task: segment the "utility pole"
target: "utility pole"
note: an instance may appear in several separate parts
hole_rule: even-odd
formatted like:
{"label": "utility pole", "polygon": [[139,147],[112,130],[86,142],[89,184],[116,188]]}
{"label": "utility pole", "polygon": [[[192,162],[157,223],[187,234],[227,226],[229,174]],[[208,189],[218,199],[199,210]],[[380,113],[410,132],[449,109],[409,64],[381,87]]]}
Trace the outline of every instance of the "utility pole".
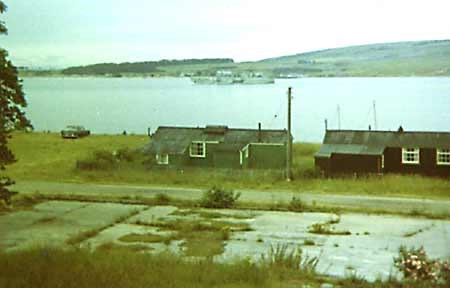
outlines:
{"label": "utility pole", "polygon": [[376,131],[377,129],[377,122],[376,107],[376,103],[374,99],[373,104],[373,110],[374,116],[373,114],[374,118],[374,127]]}
{"label": "utility pole", "polygon": [[292,152],[292,147],[291,126],[291,101],[292,97],[291,95],[292,89],[290,86],[288,89],[288,103],[287,132],[287,151],[286,180],[291,182],[292,178],[291,172]]}

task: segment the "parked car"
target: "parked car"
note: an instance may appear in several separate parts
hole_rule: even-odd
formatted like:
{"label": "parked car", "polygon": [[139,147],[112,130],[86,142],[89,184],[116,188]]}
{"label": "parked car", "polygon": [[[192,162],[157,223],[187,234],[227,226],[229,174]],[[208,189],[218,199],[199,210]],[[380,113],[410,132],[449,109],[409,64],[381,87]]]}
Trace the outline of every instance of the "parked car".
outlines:
{"label": "parked car", "polygon": [[72,138],[72,139],[84,137],[90,135],[90,131],[86,129],[82,126],[68,125],[70,126],[66,126],[66,128],[61,131],[61,134],[62,138]]}

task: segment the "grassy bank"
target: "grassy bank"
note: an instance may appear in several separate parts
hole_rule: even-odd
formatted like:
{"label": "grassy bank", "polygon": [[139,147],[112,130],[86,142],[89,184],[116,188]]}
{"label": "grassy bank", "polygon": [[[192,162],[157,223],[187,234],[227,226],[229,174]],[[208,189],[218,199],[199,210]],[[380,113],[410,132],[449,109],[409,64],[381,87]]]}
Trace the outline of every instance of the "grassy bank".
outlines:
{"label": "grassy bank", "polygon": [[320,193],[370,195],[450,199],[450,181],[445,179],[425,177],[414,175],[391,175],[356,178],[351,177],[330,179],[320,178],[315,172],[313,155],[319,148],[321,144],[307,143],[294,143],[293,171],[294,181],[286,183],[283,171],[270,171],[256,170],[252,171],[236,170],[189,169],[179,170],[168,170],[150,169],[144,164],[145,156],[138,155],[131,161],[122,161],[108,168],[85,170],[76,169],[77,160],[91,159],[93,151],[103,149],[112,152],[127,148],[131,150],[136,148],[140,148],[149,141],[147,136],[141,135],[93,135],[86,138],[74,140],[63,140],[58,134],[50,133],[15,133],[11,141],[11,147],[19,161],[8,167],[7,174],[17,180],[65,181],[87,183],[116,183],[178,186],[204,188],[208,188],[214,185],[235,189],[280,190],[305,191]]}
{"label": "grassy bank", "polygon": [[6,253],[0,252],[0,287],[74,287],[78,288],[89,287],[189,287],[319,287],[324,283],[329,283],[337,287],[428,287],[429,283],[401,283],[394,281],[369,283],[354,276],[344,279],[335,279],[318,275],[308,266],[300,267],[296,265],[304,260],[299,254],[283,252],[280,248],[273,255],[255,263],[248,260],[241,260],[226,264],[215,263],[208,260],[196,261],[186,261],[176,256],[167,254],[152,255],[143,253],[135,253],[140,249],[116,249],[111,246],[96,252],[78,249],[63,250],[54,248],[33,248],[29,250]]}

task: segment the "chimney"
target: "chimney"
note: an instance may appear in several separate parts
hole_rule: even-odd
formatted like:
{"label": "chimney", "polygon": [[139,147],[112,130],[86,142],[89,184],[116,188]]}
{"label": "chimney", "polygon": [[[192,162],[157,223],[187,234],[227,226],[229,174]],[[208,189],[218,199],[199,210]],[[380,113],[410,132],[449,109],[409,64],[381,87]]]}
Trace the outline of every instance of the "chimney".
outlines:
{"label": "chimney", "polygon": [[261,140],[261,122],[259,122],[258,125],[258,141],[260,144]]}

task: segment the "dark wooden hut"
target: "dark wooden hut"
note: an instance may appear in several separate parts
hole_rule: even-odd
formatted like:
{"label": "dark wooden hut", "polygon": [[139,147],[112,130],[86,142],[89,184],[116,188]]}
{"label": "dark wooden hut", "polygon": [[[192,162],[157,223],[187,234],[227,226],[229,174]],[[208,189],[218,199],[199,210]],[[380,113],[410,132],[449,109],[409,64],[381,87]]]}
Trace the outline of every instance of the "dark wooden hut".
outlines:
{"label": "dark wooden hut", "polygon": [[322,146],[315,156],[315,166],[328,175],[336,174],[355,173],[359,174],[368,173],[412,173],[450,177],[450,132],[406,132],[399,128],[399,131],[366,131],[344,130],[327,130]]}

